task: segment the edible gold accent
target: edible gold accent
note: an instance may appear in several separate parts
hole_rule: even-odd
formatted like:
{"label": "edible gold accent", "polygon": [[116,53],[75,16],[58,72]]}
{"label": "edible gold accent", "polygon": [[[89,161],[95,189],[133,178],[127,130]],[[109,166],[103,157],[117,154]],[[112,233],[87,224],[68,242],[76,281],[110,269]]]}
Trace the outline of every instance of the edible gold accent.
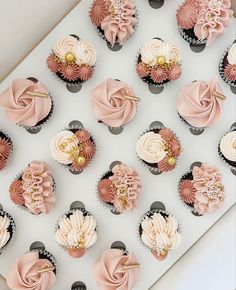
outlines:
{"label": "edible gold accent", "polygon": [[160,65],[164,65],[166,63],[166,59],[165,56],[159,56],[157,59],[157,64]]}
{"label": "edible gold accent", "polygon": [[124,264],[123,267],[125,270],[135,269],[140,267],[140,264],[139,263],[136,263],[132,264]]}
{"label": "edible gold accent", "polygon": [[44,93],[37,92],[33,92],[27,91],[26,93],[27,95],[35,97],[48,98],[48,94]]}
{"label": "edible gold accent", "polygon": [[86,161],[86,158],[83,156],[78,156],[77,161],[78,164],[80,165],[84,165]]}
{"label": "edible gold accent", "polygon": [[170,165],[174,165],[176,162],[176,158],[175,157],[172,157],[168,158],[168,164]]}
{"label": "edible gold accent", "polygon": [[48,272],[56,270],[55,269],[55,267],[45,266],[44,266],[36,271],[38,272],[36,273],[40,273],[39,274]]}
{"label": "edible gold accent", "polygon": [[74,62],[76,58],[75,59],[75,55],[71,52],[67,52],[65,56],[65,60],[70,63]]}
{"label": "edible gold accent", "polygon": [[124,95],[123,97],[128,100],[139,101],[140,101],[140,98],[135,96]]}
{"label": "edible gold accent", "polygon": [[226,98],[227,97],[222,94],[216,91],[214,91],[213,94],[214,96],[220,99],[225,100]]}

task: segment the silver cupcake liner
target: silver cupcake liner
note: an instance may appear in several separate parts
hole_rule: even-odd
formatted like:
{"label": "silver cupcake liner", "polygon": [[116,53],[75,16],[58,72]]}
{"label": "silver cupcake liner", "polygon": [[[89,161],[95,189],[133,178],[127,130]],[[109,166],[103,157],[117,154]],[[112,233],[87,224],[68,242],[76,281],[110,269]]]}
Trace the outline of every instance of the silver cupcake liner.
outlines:
{"label": "silver cupcake liner", "polygon": [[[88,215],[93,216],[95,218],[93,214],[92,214],[84,208],[73,208],[75,209],[71,209],[66,212],[59,217],[55,226],[54,232],[56,235],[57,230],[61,227],[59,227],[59,221],[64,217],[73,214],[73,212],[77,211],[78,210],[83,212],[83,215],[87,214]],[[57,244],[62,250],[67,251],[68,249],[67,247],[63,245],[56,242]],[[86,247],[86,252],[95,245],[96,241],[94,244],[87,248]],[[96,228],[95,230],[98,236],[98,232],[97,225],[96,223]]]}
{"label": "silver cupcake liner", "polygon": [[[38,215],[33,214],[35,213],[30,212],[28,208],[27,207],[22,205],[18,205],[14,203],[16,206],[25,212],[29,213],[37,217],[43,214],[47,214],[46,213],[42,213],[42,212]],[[13,182],[17,180],[21,179],[24,172],[24,170],[21,171],[21,172],[16,175],[13,181]],[[56,191],[56,185],[55,180],[52,175],[51,176],[53,180],[53,185],[52,183],[54,194]]]}
{"label": "silver cupcake liner", "polygon": [[228,84],[228,86],[229,84],[233,93],[236,93],[236,82],[229,81],[225,76],[224,74],[224,70],[225,68],[223,63],[227,53],[228,53],[228,51],[232,45],[232,43],[225,51],[222,56],[219,63],[218,70],[219,68],[219,73],[224,82]]}
{"label": "silver cupcake liner", "polygon": [[[12,156],[13,150],[13,143],[10,137],[9,136],[9,135],[2,131],[0,131],[0,135],[1,133],[0,138],[2,134],[2,138],[7,140],[10,144],[10,153],[7,159],[6,165],[2,170],[4,170],[7,166],[7,165],[9,162]],[[1,169],[0,171],[1,172]]]}
{"label": "silver cupcake liner", "polygon": [[5,245],[1,248],[0,249],[0,256],[2,252],[7,249],[7,247],[11,244],[15,237],[16,229],[16,225],[14,220],[10,214],[5,211],[0,207],[0,215],[1,217],[8,216],[6,217],[10,220],[10,224],[8,228],[8,229],[11,228],[11,234],[9,239]]}
{"label": "silver cupcake liner", "polygon": [[[136,155],[143,166],[147,168],[151,173],[155,175],[159,175],[163,173],[169,173],[167,172],[163,172],[158,169],[158,167],[153,167],[149,165],[142,159],[136,154]],[[147,128],[139,137],[139,138],[148,132],[152,131],[152,129],[156,129],[169,128],[167,127],[166,127],[158,121],[154,121],[150,126],[148,130]],[[174,131],[170,129],[173,133],[176,139],[181,143],[179,139]],[[156,126],[151,128],[152,124],[157,123],[156,122],[161,124],[159,125],[157,124]],[[177,162],[179,157],[176,157],[176,162]]]}

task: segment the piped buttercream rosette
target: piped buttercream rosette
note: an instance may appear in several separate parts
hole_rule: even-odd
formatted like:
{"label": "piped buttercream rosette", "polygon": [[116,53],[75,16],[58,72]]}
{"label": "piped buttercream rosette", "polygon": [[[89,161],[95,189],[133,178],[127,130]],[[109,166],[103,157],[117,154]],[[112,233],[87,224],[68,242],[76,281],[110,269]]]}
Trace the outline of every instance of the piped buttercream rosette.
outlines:
{"label": "piped buttercream rosette", "polygon": [[230,9],[231,5],[231,0],[212,0],[208,1],[196,0],[185,0],[177,10],[176,17],[180,32],[184,39],[191,44],[196,45],[201,45],[205,43],[208,45],[212,43],[219,37],[224,34],[226,30],[230,24],[233,16],[233,11]]}
{"label": "piped buttercream rosette", "polygon": [[16,227],[15,223],[11,215],[6,212],[0,208],[0,255],[1,253],[13,239],[15,233]]}
{"label": "piped buttercream rosette", "polygon": [[144,44],[140,50],[137,60],[136,67],[136,71],[140,78],[146,83],[153,86],[162,86],[170,81],[176,80],[180,77],[181,73],[181,63],[180,52],[178,48],[170,41],[163,41],[159,39],[152,39],[152,40]]}
{"label": "piped buttercream rosette", "polygon": [[88,80],[93,76],[96,59],[97,55],[95,47],[90,43],[86,41],[75,38],[74,36],[69,35],[61,37],[57,40],[55,44],[52,52],[49,56],[47,60],[47,64],[49,69],[59,77],[60,79],[69,84],[73,84],[82,83]]}
{"label": "piped buttercream rosette", "polygon": [[233,173],[236,169],[236,130],[234,129],[224,135],[221,139],[218,146],[218,151],[219,155],[224,162],[229,166]]}
{"label": "piped buttercream rosette", "polygon": [[39,161],[32,161],[22,172],[11,184],[9,188],[10,197],[12,202],[33,214],[37,216],[43,213],[48,214],[54,206],[56,200],[55,189],[55,182],[52,176],[51,170],[46,163]]}
{"label": "piped buttercream rosette", "polygon": [[94,139],[90,133],[86,129],[79,127],[73,127],[73,126],[56,134],[52,139],[50,145],[50,150],[53,158],[59,163],[69,168],[71,172],[75,173],[79,173],[83,171],[91,162],[96,152],[96,145]]}
{"label": "piped buttercream rosette", "polygon": [[141,135],[136,144],[136,152],[140,160],[148,167],[151,172],[167,172],[172,170],[176,167],[177,161],[182,149],[180,142],[173,131],[168,128],[164,128],[154,129],[149,130],[142,135]]}
{"label": "piped buttercream rosette", "polygon": [[128,39],[134,34],[135,28],[138,24],[137,11],[136,6],[133,1],[129,0],[94,0],[89,11],[89,16],[92,22],[97,28],[101,37],[108,43],[113,47],[116,44],[123,46]]}
{"label": "piped buttercream rosette", "polygon": [[65,213],[59,220],[56,226],[56,230],[55,237],[56,241],[63,249],[67,251],[70,256],[74,258],[79,258],[83,256],[87,251],[91,247],[96,243],[97,239],[97,225],[96,220],[91,213],[83,209],[74,209]]}
{"label": "piped buttercream rosette", "polygon": [[99,200],[103,202],[107,207],[111,208],[111,211],[119,214],[128,211],[133,210],[137,205],[139,197],[141,190],[141,182],[140,177],[136,170],[129,166],[123,163],[119,163],[113,167],[110,171],[106,172],[103,176],[99,181],[97,187],[97,193]]}
{"label": "piped buttercream rosette", "polygon": [[192,208],[192,213],[199,216],[212,213],[216,211],[222,207],[224,203],[225,195],[224,190],[224,186],[222,183],[222,177],[220,171],[215,166],[205,163],[201,164],[201,163],[193,166],[192,170],[186,173],[181,179],[179,183],[178,190],[180,199],[189,207]]}
{"label": "piped buttercream rosette", "polygon": [[149,249],[156,259],[161,261],[166,258],[170,250],[178,248],[180,244],[182,239],[180,231],[180,226],[176,218],[172,215],[165,211],[156,209],[152,209],[143,216],[140,223],[139,228],[139,235],[142,243]]}

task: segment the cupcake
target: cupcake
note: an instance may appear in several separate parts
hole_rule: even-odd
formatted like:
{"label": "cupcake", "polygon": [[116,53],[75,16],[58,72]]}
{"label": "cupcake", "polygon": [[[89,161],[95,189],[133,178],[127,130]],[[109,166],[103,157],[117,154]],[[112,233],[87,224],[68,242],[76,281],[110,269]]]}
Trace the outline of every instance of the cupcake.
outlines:
{"label": "cupcake", "polygon": [[100,201],[110,208],[112,213],[119,214],[124,212],[133,210],[137,205],[139,196],[141,189],[141,182],[140,177],[136,170],[129,166],[123,163],[119,162],[113,162],[110,166],[110,170],[105,173],[102,177],[98,183],[97,188],[97,194]]}
{"label": "cupcake", "polygon": [[58,222],[56,226],[56,230],[55,237],[57,244],[66,251],[71,257],[75,258],[79,258],[85,255],[88,249],[92,247],[96,243],[97,239],[97,225],[96,220],[92,214],[85,209],[84,205],[80,202],[74,202],[71,206],[69,211],[62,215]]}
{"label": "cupcake", "polygon": [[127,252],[125,245],[121,242],[116,242],[112,244],[111,249],[105,251],[96,261],[94,267],[94,273],[97,284],[100,290],[131,290],[136,282],[138,278],[139,274],[139,269],[140,265],[137,260],[133,252]]}
{"label": "cupcake", "polygon": [[191,83],[184,86],[181,90],[178,97],[177,102],[177,110],[180,117],[182,121],[188,125],[192,134],[197,135],[201,134],[208,127],[212,127],[219,123],[221,119],[222,111],[223,107],[223,103],[226,98],[216,78],[213,78],[210,82],[200,81],[195,81]]}
{"label": "cupcake", "polygon": [[82,124],[78,121],[72,121],[66,129],[56,134],[52,139],[50,145],[50,150],[53,158],[59,163],[65,166],[69,169],[72,174],[78,174],[82,172],[91,162],[96,152],[96,145],[94,139],[90,133],[85,129],[84,129]]}
{"label": "cupcake", "polygon": [[15,233],[16,227],[15,223],[12,217],[6,212],[5,212],[0,203],[0,255],[2,252],[13,239]]}
{"label": "cupcake", "polygon": [[116,51],[122,48],[126,41],[134,34],[136,27],[138,23],[137,12],[136,6],[132,0],[93,0],[92,5],[89,11],[89,16],[92,23],[96,27],[99,34],[107,43],[107,45],[111,50]]}
{"label": "cupcake", "polygon": [[224,187],[222,183],[222,177],[220,171],[214,166],[206,163],[196,162],[191,165],[190,169],[181,179],[179,183],[178,190],[181,201],[185,203],[191,210],[192,214],[199,216],[212,213],[216,211],[221,208],[224,202]]}
{"label": "cupcake", "polygon": [[17,258],[7,274],[7,284],[10,289],[15,290],[48,290],[52,289],[55,283],[56,279],[56,262],[54,257],[48,252],[44,248],[31,248],[30,252],[27,253],[22,256]]}
{"label": "cupcake", "polygon": [[212,43],[220,36],[224,34],[231,22],[233,18],[233,10],[230,9],[231,5],[231,0],[211,0],[207,1],[197,0],[185,0],[182,4],[177,10],[176,16],[177,22],[181,36],[188,42],[190,43],[190,47],[196,52],[202,51],[206,46]]}
{"label": "cupcake", "polygon": [[166,0],[148,0],[150,6],[155,9],[158,9],[162,7],[165,1]]}
{"label": "cupcake", "polygon": [[180,142],[178,138],[172,130],[166,127],[160,122],[153,122],[150,126],[139,138],[136,144],[136,151],[137,155],[142,163],[149,169],[151,173],[156,174],[160,174],[164,172],[168,172],[172,170],[176,167],[177,160],[182,150]]}
{"label": "cupcake", "polygon": [[7,118],[10,123],[19,125],[24,127],[28,132],[33,134],[38,133],[41,129],[43,124],[47,122],[53,111],[53,103],[49,92],[47,88],[43,85],[36,79],[32,78],[26,79],[16,79],[12,82],[11,86],[0,94],[0,107],[4,109]]}
{"label": "cupcake", "polygon": [[156,202],[152,204],[152,205],[149,211],[145,213],[141,220],[139,227],[139,234],[141,241],[151,252],[156,259],[161,261],[166,258],[170,250],[176,249],[181,243],[181,239],[180,226],[176,218],[165,210],[165,206],[160,202]]}
{"label": "cupcake", "polygon": [[234,41],[234,42],[224,54],[221,59],[219,65],[219,72],[223,80],[228,84],[229,84],[233,93],[236,93],[236,41]]}
{"label": "cupcake", "polygon": [[107,79],[92,90],[91,96],[92,102],[92,109],[95,116],[99,122],[104,124],[108,126],[110,132],[114,134],[118,134],[122,132],[125,124],[126,124],[133,120],[135,116],[137,108],[137,103],[140,99],[135,94],[132,88],[127,85],[127,84],[115,79]]}
{"label": "cupcake", "polygon": [[13,145],[11,139],[5,134],[1,131],[0,132],[0,171],[1,171],[6,168],[9,158],[13,150]]}
{"label": "cupcake", "polygon": [[56,42],[52,51],[47,60],[47,64],[49,69],[67,85],[67,89],[72,92],[77,92],[82,88],[82,83],[88,80],[93,76],[94,72],[95,65],[96,59],[96,50],[94,46],[90,43],[84,40],[79,39],[76,35],[67,35],[59,38]]}
{"label": "cupcake", "polygon": [[155,38],[150,41],[144,44],[138,54],[136,65],[136,71],[138,75],[145,83],[149,85],[149,88],[152,93],[160,93],[163,89],[165,85],[171,81],[175,81],[179,78],[181,74],[180,59],[180,52],[178,48],[170,41],[164,41],[158,38]]}
{"label": "cupcake", "polygon": [[55,202],[55,183],[50,169],[46,163],[39,161],[32,161],[11,184],[9,188],[10,197],[12,202],[33,214],[37,216],[42,213],[48,214],[54,206]]}
{"label": "cupcake", "polygon": [[87,288],[85,284],[81,281],[77,281],[73,283],[71,287],[71,290],[87,290]]}
{"label": "cupcake", "polygon": [[233,124],[232,128],[231,126],[231,131],[225,134],[221,139],[218,146],[218,153],[221,159],[230,167],[231,171],[235,176],[236,174],[236,124]]}

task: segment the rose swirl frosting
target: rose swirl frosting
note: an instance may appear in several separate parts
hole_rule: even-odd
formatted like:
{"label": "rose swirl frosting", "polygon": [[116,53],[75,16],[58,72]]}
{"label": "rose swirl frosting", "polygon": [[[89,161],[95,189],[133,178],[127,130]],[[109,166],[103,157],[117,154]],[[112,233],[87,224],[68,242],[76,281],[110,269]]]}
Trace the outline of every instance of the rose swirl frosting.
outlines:
{"label": "rose swirl frosting", "polygon": [[109,249],[103,253],[101,257],[99,257],[94,266],[95,278],[100,290],[130,290],[134,285],[138,277],[139,272],[137,260],[134,254],[130,252],[125,256],[123,250],[117,249]]}
{"label": "rose swirl frosting", "polygon": [[231,161],[235,162],[236,160],[236,131],[232,131],[223,136],[223,137],[220,142],[220,150],[225,158]]}
{"label": "rose swirl frosting", "polygon": [[5,214],[4,216],[0,216],[0,250],[6,245],[10,238],[10,233],[8,229],[10,225],[10,220]]}

